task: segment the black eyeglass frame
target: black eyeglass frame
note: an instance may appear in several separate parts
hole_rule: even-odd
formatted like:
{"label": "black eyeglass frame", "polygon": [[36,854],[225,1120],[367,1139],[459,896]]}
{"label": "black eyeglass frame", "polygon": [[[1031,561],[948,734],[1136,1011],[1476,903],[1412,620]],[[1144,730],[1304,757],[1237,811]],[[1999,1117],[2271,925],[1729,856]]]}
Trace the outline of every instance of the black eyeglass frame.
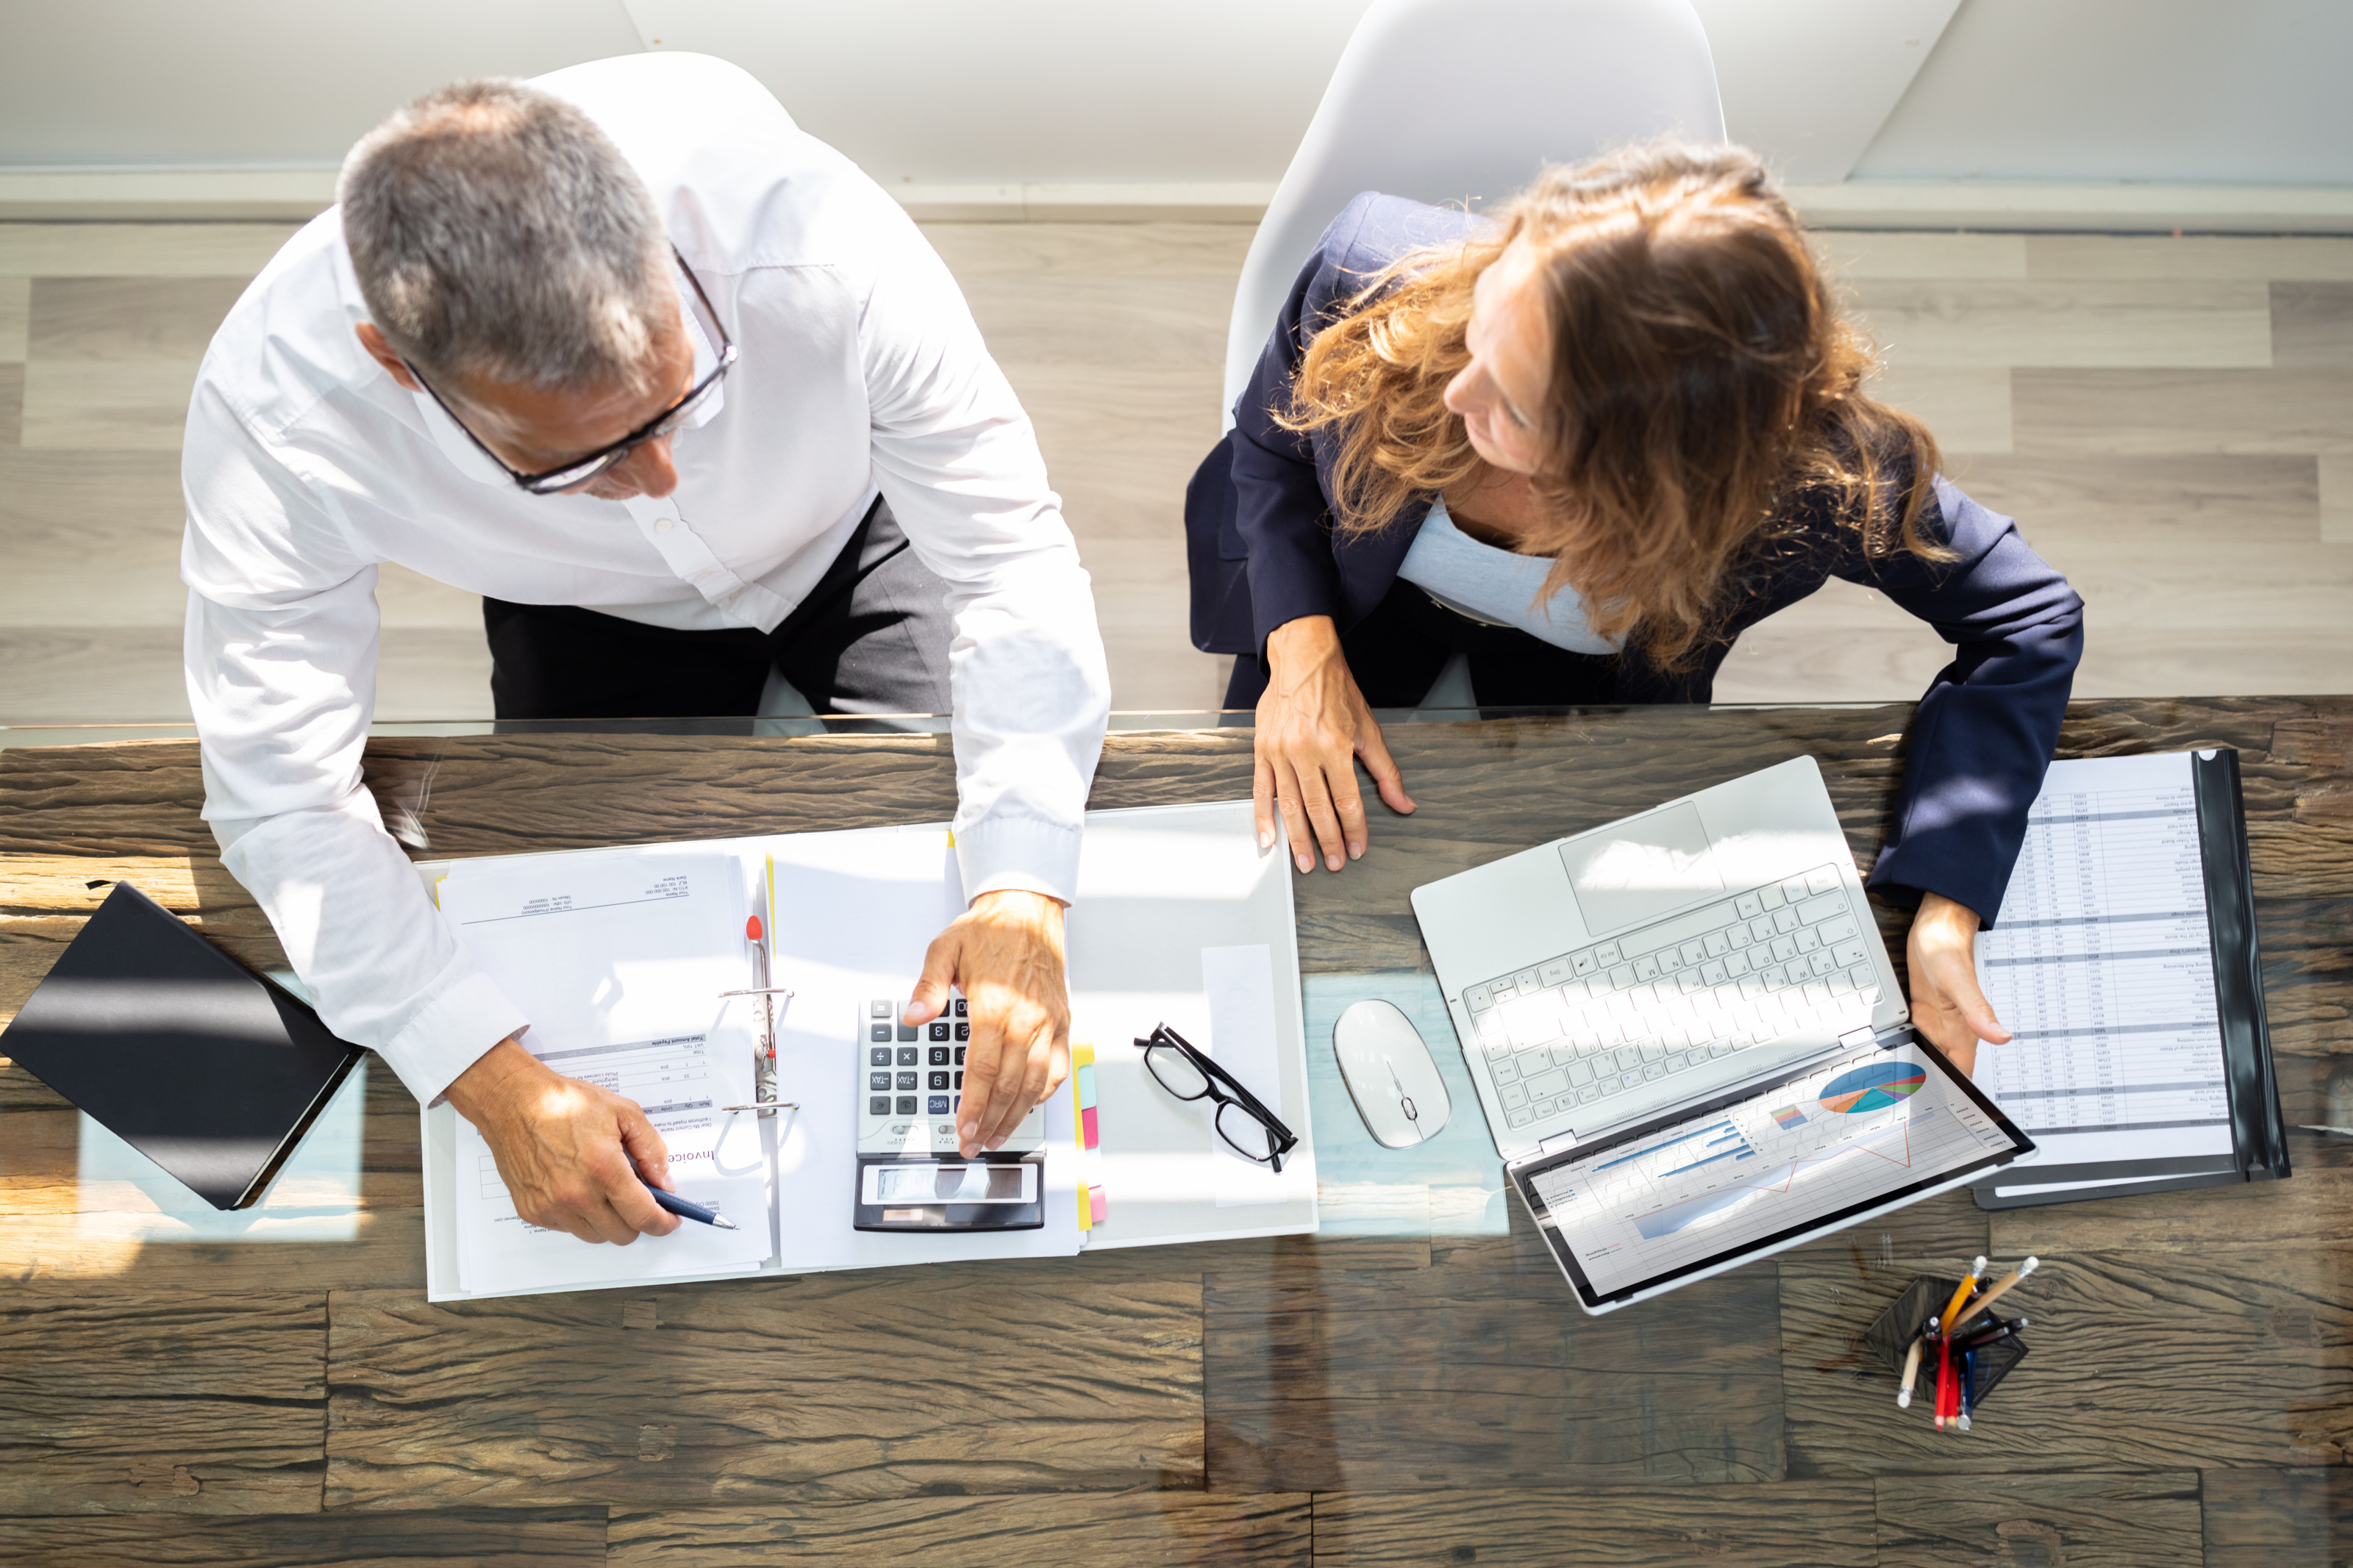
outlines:
{"label": "black eyeglass frame", "polygon": [[[1219,1135],[1238,1153],[1281,1173],[1282,1156],[1295,1147],[1300,1140],[1249,1090],[1165,1023],[1156,1025],[1150,1037],[1133,1040],[1134,1045],[1145,1052],[1145,1064],[1157,1083],[1178,1100],[1188,1101],[1208,1099],[1221,1110],[1230,1105],[1260,1123],[1273,1142],[1271,1153],[1261,1156],[1240,1147],[1219,1126]],[[1155,1048],[1174,1049],[1202,1074],[1205,1088],[1198,1094],[1185,1095],[1171,1086],[1152,1067],[1151,1051]]]}
{"label": "black eyeglass frame", "polygon": [[695,274],[673,247],[672,254],[718,338],[715,368],[660,414],[619,440],[576,459],[534,474],[518,470],[505,461],[470,429],[412,363],[403,360],[403,364],[439,408],[479,449],[527,494],[556,495],[590,481],[618,465],[638,446],[673,432],[701,406],[738,361],[740,353]]}

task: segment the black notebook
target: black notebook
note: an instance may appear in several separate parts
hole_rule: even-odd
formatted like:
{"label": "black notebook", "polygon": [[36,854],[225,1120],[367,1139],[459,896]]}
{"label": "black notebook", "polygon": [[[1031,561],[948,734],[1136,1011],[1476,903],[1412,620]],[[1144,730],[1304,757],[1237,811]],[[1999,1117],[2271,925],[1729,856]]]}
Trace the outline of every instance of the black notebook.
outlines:
{"label": "black notebook", "polygon": [[330,1033],[312,1010],[282,988],[231,958],[130,884],[119,882],[0,1037],[0,1050],[218,1209],[239,1209],[255,1200],[363,1053]]}
{"label": "black notebook", "polygon": [[2264,1010],[2237,752],[2218,750],[2054,762],[2030,815],[2028,834],[1996,923],[1978,939],[1978,970],[1989,1000],[2015,1039],[1979,1047],[1976,1079],[2038,1144],[2036,1153],[1974,1187],[1981,1207],[2002,1208],[2284,1177],[2291,1173]]}

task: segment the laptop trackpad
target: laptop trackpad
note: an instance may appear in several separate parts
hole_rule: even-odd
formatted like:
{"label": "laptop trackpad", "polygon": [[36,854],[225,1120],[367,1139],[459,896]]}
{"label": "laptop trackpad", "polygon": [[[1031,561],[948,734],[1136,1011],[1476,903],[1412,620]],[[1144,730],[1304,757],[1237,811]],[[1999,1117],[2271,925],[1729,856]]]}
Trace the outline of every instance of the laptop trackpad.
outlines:
{"label": "laptop trackpad", "polygon": [[1647,921],[1725,890],[1706,832],[1694,803],[1683,802],[1618,826],[1606,833],[1562,843],[1560,852],[1587,929],[1598,936]]}

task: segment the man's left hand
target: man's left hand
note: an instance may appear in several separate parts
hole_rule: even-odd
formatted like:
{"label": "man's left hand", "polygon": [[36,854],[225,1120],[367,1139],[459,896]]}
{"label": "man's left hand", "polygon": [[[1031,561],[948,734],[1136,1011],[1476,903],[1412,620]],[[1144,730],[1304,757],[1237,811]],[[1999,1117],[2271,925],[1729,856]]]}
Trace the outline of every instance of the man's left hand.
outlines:
{"label": "man's left hand", "polygon": [[983,894],[932,943],[902,1022],[918,1026],[943,1015],[952,984],[966,997],[970,1027],[957,1126],[960,1151],[965,1159],[1000,1147],[1030,1109],[1053,1092],[1068,1075],[1070,1019],[1064,958],[1062,902],[1038,893],[1009,889]]}
{"label": "man's left hand", "polygon": [[1924,895],[1909,933],[1907,951],[1914,1026],[1966,1074],[1972,1074],[1979,1040],[1999,1044],[2008,1043],[2013,1037],[1999,1021],[1978,984],[1973,944],[1981,921],[1977,912],[1945,897],[1931,893]]}

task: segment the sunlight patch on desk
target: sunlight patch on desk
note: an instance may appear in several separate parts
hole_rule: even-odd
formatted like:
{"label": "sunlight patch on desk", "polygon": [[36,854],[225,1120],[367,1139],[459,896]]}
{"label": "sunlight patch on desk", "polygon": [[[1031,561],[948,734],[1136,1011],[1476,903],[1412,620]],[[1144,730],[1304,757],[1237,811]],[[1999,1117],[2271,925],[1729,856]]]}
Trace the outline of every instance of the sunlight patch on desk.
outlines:
{"label": "sunlight patch on desk", "polygon": [[[1510,1229],[1502,1167],[1435,977],[1420,971],[1371,973],[1312,973],[1303,976],[1309,1084],[1319,1175],[1320,1234],[1328,1237],[1502,1236]],[[1400,1008],[1419,1031],[1446,1085],[1454,1110],[1446,1127],[1426,1142],[1403,1150],[1384,1149],[1371,1138],[1340,1074],[1332,1039],[1338,1017],[1349,1005],[1366,998],[1389,1001]]]}
{"label": "sunlight patch on desk", "polygon": [[356,1066],[254,1205],[243,1210],[218,1211],[94,1119],[79,1115],[77,1233],[125,1242],[347,1241],[356,1239],[362,1224],[360,1182],[367,1062]]}

